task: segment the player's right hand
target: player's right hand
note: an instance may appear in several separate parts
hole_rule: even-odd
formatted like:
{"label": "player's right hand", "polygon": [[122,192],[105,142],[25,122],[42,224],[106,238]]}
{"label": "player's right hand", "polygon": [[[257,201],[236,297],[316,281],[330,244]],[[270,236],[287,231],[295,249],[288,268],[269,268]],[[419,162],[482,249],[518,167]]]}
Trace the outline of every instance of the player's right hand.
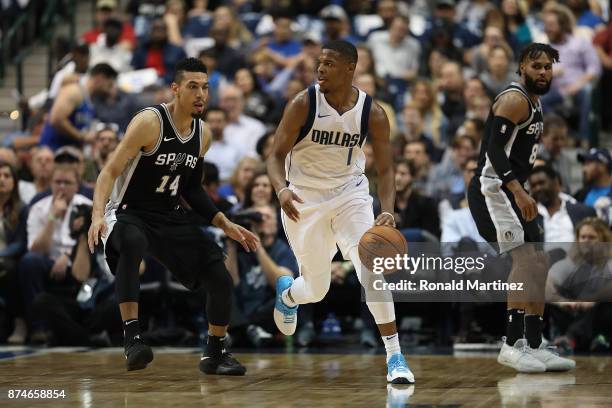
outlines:
{"label": "player's right hand", "polygon": [[523,190],[518,192],[515,196],[515,201],[521,212],[523,219],[528,222],[533,220],[537,216],[538,212],[536,201],[525,191]]}
{"label": "player's right hand", "polygon": [[285,189],[279,196],[279,202],[281,207],[287,216],[294,222],[298,222],[300,216],[299,212],[294,205],[292,201],[296,201],[300,203],[305,203],[299,196],[289,189]]}
{"label": "player's right hand", "polygon": [[107,231],[107,225],[103,217],[94,217],[92,221],[90,228],[88,232],[88,244],[90,252],[93,253],[96,246],[98,245],[100,236],[104,236],[105,238]]}

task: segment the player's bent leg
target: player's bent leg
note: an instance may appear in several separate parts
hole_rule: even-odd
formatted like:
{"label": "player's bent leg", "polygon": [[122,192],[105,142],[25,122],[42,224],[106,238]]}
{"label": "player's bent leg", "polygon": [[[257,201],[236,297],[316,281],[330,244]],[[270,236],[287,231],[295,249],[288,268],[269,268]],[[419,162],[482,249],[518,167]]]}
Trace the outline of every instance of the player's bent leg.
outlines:
{"label": "player's bent leg", "polygon": [[139,227],[130,223],[117,222],[106,244],[106,252],[109,263],[114,269],[117,300],[119,304],[124,330],[124,352],[126,360],[126,367],[128,371],[143,369],[153,360],[153,351],[141,338],[138,317],[139,279],[139,266],[146,252],[148,244],[147,237]]}
{"label": "player's bent leg", "polygon": [[220,375],[241,376],[246,373],[246,368],[232,356],[226,345],[226,330],[230,320],[231,300],[233,289],[232,279],[223,262],[219,261],[207,266],[200,279],[206,291],[207,295],[206,311],[209,322],[209,330],[206,348],[200,360],[199,367],[203,373]]}

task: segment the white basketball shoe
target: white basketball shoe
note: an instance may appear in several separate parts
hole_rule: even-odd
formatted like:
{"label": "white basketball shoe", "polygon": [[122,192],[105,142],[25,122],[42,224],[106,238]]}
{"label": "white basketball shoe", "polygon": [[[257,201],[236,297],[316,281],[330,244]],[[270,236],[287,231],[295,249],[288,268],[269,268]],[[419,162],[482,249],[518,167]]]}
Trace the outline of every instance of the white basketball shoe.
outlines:
{"label": "white basketball shoe", "polygon": [[516,371],[524,373],[537,373],[546,371],[546,366],[544,363],[534,356],[535,350],[529,347],[525,339],[518,339],[513,346],[509,346],[506,342],[506,337],[503,337],[503,344],[497,359],[498,363],[515,369]]}
{"label": "white basketball shoe", "polygon": [[538,349],[533,349],[532,355],[538,360],[544,364],[546,368],[546,371],[568,371],[576,367],[576,362],[573,360],[559,356],[554,347],[549,347],[543,342]]}

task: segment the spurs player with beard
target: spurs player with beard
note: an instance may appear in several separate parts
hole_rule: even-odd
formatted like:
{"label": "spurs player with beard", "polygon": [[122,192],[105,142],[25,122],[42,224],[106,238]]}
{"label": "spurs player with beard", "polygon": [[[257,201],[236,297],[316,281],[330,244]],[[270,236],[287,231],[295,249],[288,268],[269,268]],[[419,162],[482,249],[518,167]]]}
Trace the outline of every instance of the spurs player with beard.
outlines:
{"label": "spurs player with beard", "polygon": [[552,67],[559,59],[559,53],[549,45],[534,43],[526,47],[520,55],[518,72],[521,80],[512,83],[496,97],[487,120],[477,170],[468,187],[468,197],[469,207],[481,235],[490,243],[495,243],[501,253],[510,252],[512,259],[512,268],[507,282],[523,283],[527,294],[507,293],[507,333],[497,362],[523,372],[566,371],[576,366],[574,361],[559,357],[542,345],[542,317],[544,310],[544,286],[548,267],[545,253],[533,245],[523,245],[527,242],[542,242],[542,230],[536,222],[537,208],[535,200],[529,195],[524,186],[536,159],[539,138],[543,131],[543,114],[539,97],[547,93],[550,88],[553,74]]}
{"label": "spurs player with beard", "polygon": [[228,353],[224,342],[228,323],[233,286],[231,278],[225,266],[223,253],[214,240],[204,235],[200,227],[200,219],[182,207],[180,199],[184,199],[196,213],[223,230],[228,237],[241,243],[247,252],[255,249],[259,241],[254,234],[228,220],[215,206],[201,185],[203,173],[203,157],[211,144],[211,133],[202,121],[208,96],[208,77],[206,68],[198,59],[188,58],[177,62],[174,81],[171,85],[175,98],[171,103],[148,107],[137,114],[129,125],[124,137],[98,177],[95,189],[92,219],[88,240],[92,253],[101,235],[108,264],[115,277],[116,293],[124,328],[126,365],[128,370],[144,369],[153,359],[152,349],[141,339],[138,317],[139,265],[145,254],[150,254],[164,264],[183,285],[192,291],[202,288],[206,291],[206,310],[209,323],[208,343],[199,365],[201,371],[207,374],[232,375],[245,375],[246,369]]}

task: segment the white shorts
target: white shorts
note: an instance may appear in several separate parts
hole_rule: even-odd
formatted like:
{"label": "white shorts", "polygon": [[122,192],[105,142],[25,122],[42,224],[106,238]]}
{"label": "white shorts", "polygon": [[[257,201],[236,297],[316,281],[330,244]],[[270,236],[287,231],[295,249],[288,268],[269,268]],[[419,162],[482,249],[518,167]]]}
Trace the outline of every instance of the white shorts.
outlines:
{"label": "white shorts", "polygon": [[369,184],[365,175],[356,180],[331,190],[309,189],[291,185],[288,187],[302,199],[304,203],[293,202],[301,216],[297,223],[289,219],[281,210],[281,217],[284,229],[291,247],[298,261],[300,274],[320,274],[326,272],[331,273],[330,266],[338,245],[346,260],[351,249],[357,245],[365,232],[374,225],[373,200],[369,193]]}

